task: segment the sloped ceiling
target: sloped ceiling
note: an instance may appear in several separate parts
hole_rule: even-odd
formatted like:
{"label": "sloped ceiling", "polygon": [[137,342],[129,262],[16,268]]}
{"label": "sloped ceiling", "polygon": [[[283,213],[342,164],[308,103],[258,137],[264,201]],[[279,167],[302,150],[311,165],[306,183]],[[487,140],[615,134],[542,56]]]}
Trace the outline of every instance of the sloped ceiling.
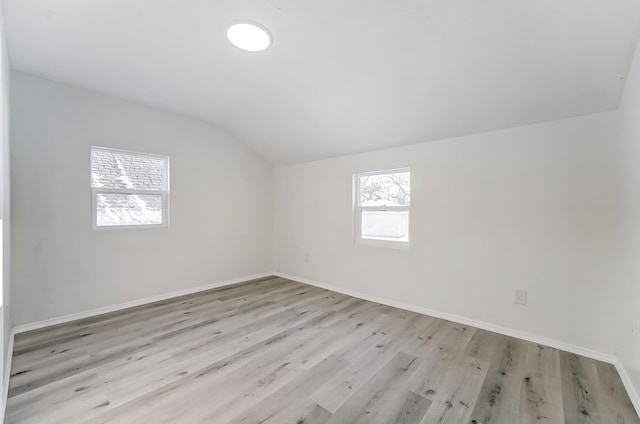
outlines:
{"label": "sloped ceiling", "polygon": [[[6,0],[3,5],[12,68],[42,77],[148,104],[216,123],[247,144],[275,165],[311,160],[587,114],[617,108],[640,28],[640,1],[621,0],[206,0]],[[256,53],[243,52],[230,44],[225,35],[228,25],[239,19],[256,20],[270,29],[275,41],[267,51]]]}

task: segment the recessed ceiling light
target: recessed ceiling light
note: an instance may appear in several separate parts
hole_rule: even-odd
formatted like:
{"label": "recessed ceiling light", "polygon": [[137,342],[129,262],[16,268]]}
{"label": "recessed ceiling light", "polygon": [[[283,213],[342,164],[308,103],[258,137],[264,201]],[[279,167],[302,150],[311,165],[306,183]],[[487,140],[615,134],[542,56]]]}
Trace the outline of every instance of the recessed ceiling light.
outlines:
{"label": "recessed ceiling light", "polygon": [[269,47],[272,42],[272,37],[268,30],[263,26],[255,22],[243,21],[235,24],[231,25],[227,31],[227,37],[232,44],[241,49],[248,51],[261,51]]}

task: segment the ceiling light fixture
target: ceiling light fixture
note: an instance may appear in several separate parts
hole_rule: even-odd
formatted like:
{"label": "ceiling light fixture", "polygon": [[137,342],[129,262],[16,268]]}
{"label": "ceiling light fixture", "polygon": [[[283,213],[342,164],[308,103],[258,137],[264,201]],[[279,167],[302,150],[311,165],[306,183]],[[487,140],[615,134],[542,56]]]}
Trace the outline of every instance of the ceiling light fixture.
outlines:
{"label": "ceiling light fixture", "polygon": [[258,23],[250,21],[241,21],[230,26],[227,31],[227,37],[232,44],[243,50],[255,52],[264,50],[272,44],[272,38],[270,32],[262,25]]}

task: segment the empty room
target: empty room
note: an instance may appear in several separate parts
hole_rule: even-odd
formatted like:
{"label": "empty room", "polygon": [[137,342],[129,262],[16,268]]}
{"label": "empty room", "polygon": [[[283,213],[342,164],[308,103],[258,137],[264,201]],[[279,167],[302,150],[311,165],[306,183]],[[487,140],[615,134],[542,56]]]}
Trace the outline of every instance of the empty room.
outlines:
{"label": "empty room", "polygon": [[0,0],[0,216],[1,222],[0,375],[3,423],[421,424],[640,424],[640,46],[640,1],[636,0],[208,0]]}

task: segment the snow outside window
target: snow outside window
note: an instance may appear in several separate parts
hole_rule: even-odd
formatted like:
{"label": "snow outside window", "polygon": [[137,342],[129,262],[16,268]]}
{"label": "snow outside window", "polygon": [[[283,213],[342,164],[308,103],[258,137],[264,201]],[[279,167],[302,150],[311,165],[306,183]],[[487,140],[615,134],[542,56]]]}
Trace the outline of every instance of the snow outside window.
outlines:
{"label": "snow outside window", "polygon": [[125,151],[98,147],[91,147],[91,177],[93,228],[134,227],[166,227],[168,223],[168,190],[169,158],[165,156]]}
{"label": "snow outside window", "polygon": [[407,248],[409,244],[410,183],[410,170],[408,168],[395,170],[364,173],[354,175],[355,202],[354,215],[356,242],[391,247],[402,247]]}

